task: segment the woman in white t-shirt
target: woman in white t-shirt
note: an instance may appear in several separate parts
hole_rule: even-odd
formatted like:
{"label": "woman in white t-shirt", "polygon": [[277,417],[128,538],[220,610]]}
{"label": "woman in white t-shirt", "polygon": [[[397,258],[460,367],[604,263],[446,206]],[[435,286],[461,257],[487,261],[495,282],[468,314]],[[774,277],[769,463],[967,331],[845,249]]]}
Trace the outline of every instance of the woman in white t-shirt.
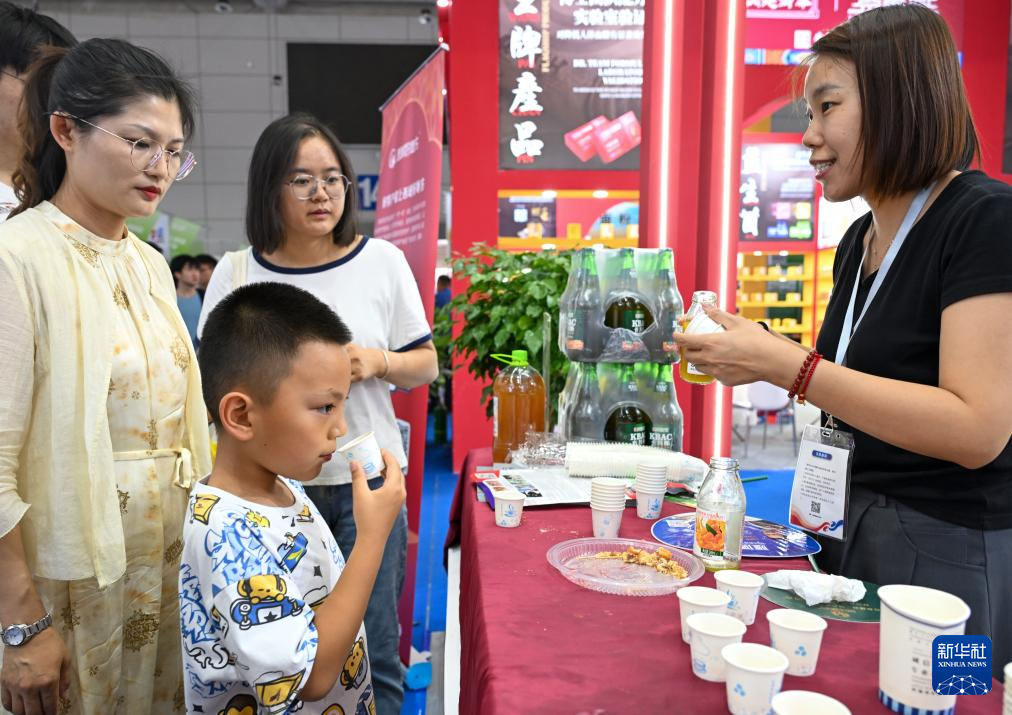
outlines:
{"label": "woman in white t-shirt", "polygon": [[[390,242],[357,234],[355,173],[338,140],[324,124],[308,114],[293,114],[272,122],[259,137],[249,167],[246,229],[251,248],[227,254],[216,267],[206,291],[197,335],[201,335],[208,315],[228,292],[245,283],[269,281],[288,283],[307,290],[329,306],[350,326],[354,342],[347,347],[352,359],[352,389],[346,410],[348,440],[373,430],[381,447],[395,455],[405,470],[408,465],[390,398],[391,385],[409,389],[430,383],[438,374],[437,358],[416,283],[403,253]],[[392,530],[365,618],[378,715],[398,715],[403,697],[397,612],[405,565],[407,526],[405,511]],[[306,489],[328,522],[343,552],[350,553],[355,540],[350,473],[344,460],[332,460]],[[376,478],[371,486],[379,487],[383,478]]]}

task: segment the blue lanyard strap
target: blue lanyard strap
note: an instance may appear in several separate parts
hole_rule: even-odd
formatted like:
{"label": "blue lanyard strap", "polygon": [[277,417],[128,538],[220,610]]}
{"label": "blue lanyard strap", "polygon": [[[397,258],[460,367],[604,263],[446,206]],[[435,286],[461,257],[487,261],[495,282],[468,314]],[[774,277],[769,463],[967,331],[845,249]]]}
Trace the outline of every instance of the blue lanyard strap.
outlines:
{"label": "blue lanyard strap", "polygon": [[854,315],[857,296],[861,279],[861,273],[867,254],[867,248],[863,253],[844,320],[834,362],[843,365],[853,335],[877,294],[897,255],[925,204],[935,186],[934,182],[917,194],[909,207],[898,231],[881,264],[863,305],[861,313],[855,320]]}

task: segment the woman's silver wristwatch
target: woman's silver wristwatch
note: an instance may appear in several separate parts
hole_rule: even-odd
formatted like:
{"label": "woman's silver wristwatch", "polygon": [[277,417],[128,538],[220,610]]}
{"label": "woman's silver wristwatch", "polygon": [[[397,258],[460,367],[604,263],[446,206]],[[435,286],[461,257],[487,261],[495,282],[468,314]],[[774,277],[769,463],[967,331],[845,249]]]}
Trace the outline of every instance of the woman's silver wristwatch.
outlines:
{"label": "woman's silver wristwatch", "polygon": [[52,613],[48,613],[44,617],[31,624],[12,624],[4,627],[0,634],[0,638],[5,646],[12,647],[16,647],[21,646],[28,642],[31,638],[52,625]]}

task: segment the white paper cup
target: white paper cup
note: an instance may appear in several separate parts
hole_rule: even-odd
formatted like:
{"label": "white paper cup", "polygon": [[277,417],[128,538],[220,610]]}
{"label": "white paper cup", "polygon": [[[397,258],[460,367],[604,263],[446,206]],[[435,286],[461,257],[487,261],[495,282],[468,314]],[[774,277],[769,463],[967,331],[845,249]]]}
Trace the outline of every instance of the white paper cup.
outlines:
{"label": "white paper cup", "polygon": [[696,613],[686,619],[690,635],[691,666],[694,674],[701,679],[714,682],[722,682],[725,677],[725,664],[721,654],[721,649],[729,644],[740,643],[746,629],[740,621],[724,614],[716,613]]}
{"label": "white paper cup", "polygon": [[[726,666],[725,677],[728,707],[732,715],[751,715],[770,712],[772,698],[781,690],[784,673],[788,666],[787,658],[777,650],[756,643],[736,643],[722,647],[721,654]],[[823,715],[821,711],[812,711],[812,715]]]}
{"label": "white paper cup", "polygon": [[614,503],[625,504],[626,502],[626,496],[624,493],[620,494],[605,494],[593,492],[591,495],[591,501],[595,503],[606,504]]}
{"label": "white paper cup", "polygon": [[626,505],[626,500],[624,496],[614,497],[616,496],[607,496],[591,495],[590,503],[604,509],[624,509]]}
{"label": "white paper cup", "polygon": [[627,481],[609,477],[596,477],[591,479],[591,487],[592,491],[599,491],[603,493],[624,493],[627,486]]}
{"label": "white paper cup", "polygon": [[648,519],[657,519],[659,518],[664,497],[664,492],[660,492],[652,493],[637,491],[637,514],[639,518]]}
{"label": "white paper cup", "polygon": [[773,715],[851,715],[851,711],[843,704],[837,700],[823,694],[810,691],[795,690],[781,692],[773,696],[771,703]]}
{"label": "white paper cup", "polygon": [[370,479],[380,476],[384,468],[384,464],[378,443],[375,438],[374,432],[370,431],[339,447],[336,451],[342,454],[348,462],[356,461],[360,464],[366,478]]}
{"label": "white paper cup", "polygon": [[604,510],[592,508],[592,517],[593,533],[595,538],[613,539],[618,537],[619,530],[624,510]]}
{"label": "white paper cup", "polygon": [[971,612],[969,606],[956,596],[939,590],[911,585],[895,584],[880,587],[878,593],[881,603],[879,675],[879,700],[895,712],[914,709],[943,712],[955,707],[956,695],[940,695],[934,691],[929,667],[927,675],[921,675],[925,664],[933,661],[932,643],[935,637],[942,635],[962,635]]}
{"label": "white paper cup", "polygon": [[682,587],[677,592],[679,603],[681,630],[681,635],[683,642],[690,643],[690,634],[687,622],[688,617],[697,613],[714,613],[726,615],[726,608],[731,596],[714,588],[692,586]]}
{"label": "white paper cup", "polygon": [[514,528],[520,526],[524,502],[524,497],[512,498],[499,496],[495,498],[495,506],[496,524],[501,527]]}
{"label": "white paper cup", "polygon": [[814,614],[792,609],[773,609],[766,614],[770,629],[771,646],[785,655],[789,662],[787,674],[798,676],[809,676],[814,674],[821,646],[823,634],[828,624],[824,619]]}
{"label": "white paper cup", "polygon": [[763,577],[750,572],[733,569],[716,571],[715,578],[718,588],[732,597],[727,609],[728,614],[737,618],[747,625],[751,625],[754,622],[760,591],[764,583]]}
{"label": "white paper cup", "polygon": [[666,492],[667,486],[667,482],[666,478],[654,480],[649,480],[638,477],[634,484],[634,488],[637,493],[641,491],[651,493],[661,493]]}
{"label": "white paper cup", "polygon": [[641,463],[637,465],[635,473],[637,480],[641,479],[653,482],[660,480],[667,480],[668,469],[666,464],[645,464]]}

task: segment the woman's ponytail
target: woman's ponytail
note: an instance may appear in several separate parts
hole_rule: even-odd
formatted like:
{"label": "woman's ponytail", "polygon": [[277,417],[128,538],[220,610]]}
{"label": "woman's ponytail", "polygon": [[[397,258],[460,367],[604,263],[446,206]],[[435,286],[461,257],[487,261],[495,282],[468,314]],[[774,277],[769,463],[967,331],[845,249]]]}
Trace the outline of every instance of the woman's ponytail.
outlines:
{"label": "woman's ponytail", "polygon": [[60,185],[66,172],[66,159],[62,148],[56,142],[49,128],[49,101],[54,75],[61,61],[69,52],[68,48],[48,47],[41,50],[39,58],[29,68],[18,116],[18,128],[22,142],[15,171],[13,175],[13,185],[20,204],[10,215],[12,217],[52,197]]}

